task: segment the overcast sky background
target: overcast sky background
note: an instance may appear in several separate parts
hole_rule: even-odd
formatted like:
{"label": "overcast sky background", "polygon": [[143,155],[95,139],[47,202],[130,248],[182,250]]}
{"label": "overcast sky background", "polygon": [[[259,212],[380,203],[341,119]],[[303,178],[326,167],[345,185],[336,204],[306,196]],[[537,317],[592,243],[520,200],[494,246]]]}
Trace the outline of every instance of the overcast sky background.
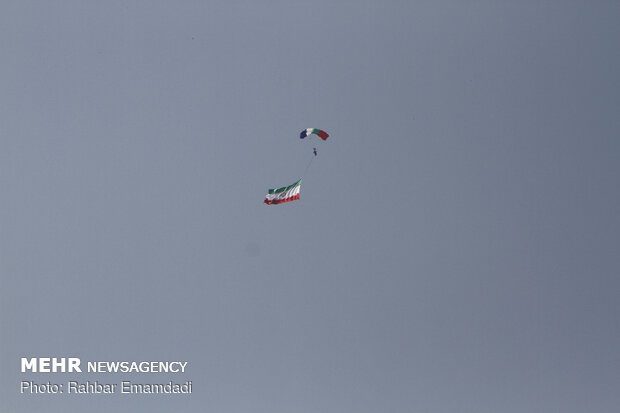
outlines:
{"label": "overcast sky background", "polygon": [[[0,15],[0,410],[10,412],[357,412],[616,412],[620,403],[620,142],[620,4],[615,1],[325,1],[91,1],[1,1]],[[185,375],[20,374],[19,357],[73,356],[88,360],[186,360],[189,368]],[[192,396],[19,395],[20,380],[63,382],[73,379],[107,382],[193,380]],[[262,202],[267,189],[287,185],[303,176],[300,201],[269,207]],[[310,126],[325,129],[331,136],[326,142],[299,141],[299,131]],[[304,174],[314,145],[320,154]]]}

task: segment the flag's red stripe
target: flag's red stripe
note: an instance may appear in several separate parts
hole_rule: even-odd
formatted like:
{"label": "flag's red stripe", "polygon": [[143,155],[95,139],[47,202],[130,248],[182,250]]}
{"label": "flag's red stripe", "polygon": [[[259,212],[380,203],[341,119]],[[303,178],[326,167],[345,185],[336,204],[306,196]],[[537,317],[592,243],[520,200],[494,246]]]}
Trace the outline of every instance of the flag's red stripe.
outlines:
{"label": "flag's red stripe", "polygon": [[300,194],[295,194],[297,195],[280,200],[276,199],[271,201],[266,198],[264,201],[264,203],[269,204],[267,205],[274,204],[278,204],[292,201],[301,199],[300,198]]}

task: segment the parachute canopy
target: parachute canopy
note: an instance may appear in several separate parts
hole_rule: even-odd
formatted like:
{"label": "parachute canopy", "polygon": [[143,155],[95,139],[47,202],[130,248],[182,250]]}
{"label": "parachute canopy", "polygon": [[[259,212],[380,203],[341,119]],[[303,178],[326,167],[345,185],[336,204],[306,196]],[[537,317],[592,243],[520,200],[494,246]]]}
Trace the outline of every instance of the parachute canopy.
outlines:
{"label": "parachute canopy", "polygon": [[304,130],[300,133],[300,139],[304,139],[307,135],[315,134],[321,138],[322,140],[326,140],[329,136],[325,131],[319,129],[313,128],[309,128]]}

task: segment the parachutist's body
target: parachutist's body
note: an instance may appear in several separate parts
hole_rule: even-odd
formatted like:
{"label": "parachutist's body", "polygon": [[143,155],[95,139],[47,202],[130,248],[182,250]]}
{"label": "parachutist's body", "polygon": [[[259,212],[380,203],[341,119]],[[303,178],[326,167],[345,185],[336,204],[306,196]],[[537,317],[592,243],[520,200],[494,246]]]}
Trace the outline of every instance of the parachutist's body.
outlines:
{"label": "parachutist's body", "polygon": [[316,148],[313,148],[314,157],[315,156],[317,156],[317,152]]}

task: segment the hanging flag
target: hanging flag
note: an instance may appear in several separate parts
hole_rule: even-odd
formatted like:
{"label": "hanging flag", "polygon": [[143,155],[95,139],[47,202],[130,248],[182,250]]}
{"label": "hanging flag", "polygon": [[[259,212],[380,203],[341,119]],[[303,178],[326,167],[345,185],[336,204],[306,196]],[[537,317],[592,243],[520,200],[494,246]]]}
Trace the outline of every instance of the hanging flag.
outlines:
{"label": "hanging flag", "polygon": [[269,189],[265,199],[264,203],[269,205],[272,204],[278,204],[292,201],[300,199],[300,191],[301,179],[289,186],[276,189]]}

